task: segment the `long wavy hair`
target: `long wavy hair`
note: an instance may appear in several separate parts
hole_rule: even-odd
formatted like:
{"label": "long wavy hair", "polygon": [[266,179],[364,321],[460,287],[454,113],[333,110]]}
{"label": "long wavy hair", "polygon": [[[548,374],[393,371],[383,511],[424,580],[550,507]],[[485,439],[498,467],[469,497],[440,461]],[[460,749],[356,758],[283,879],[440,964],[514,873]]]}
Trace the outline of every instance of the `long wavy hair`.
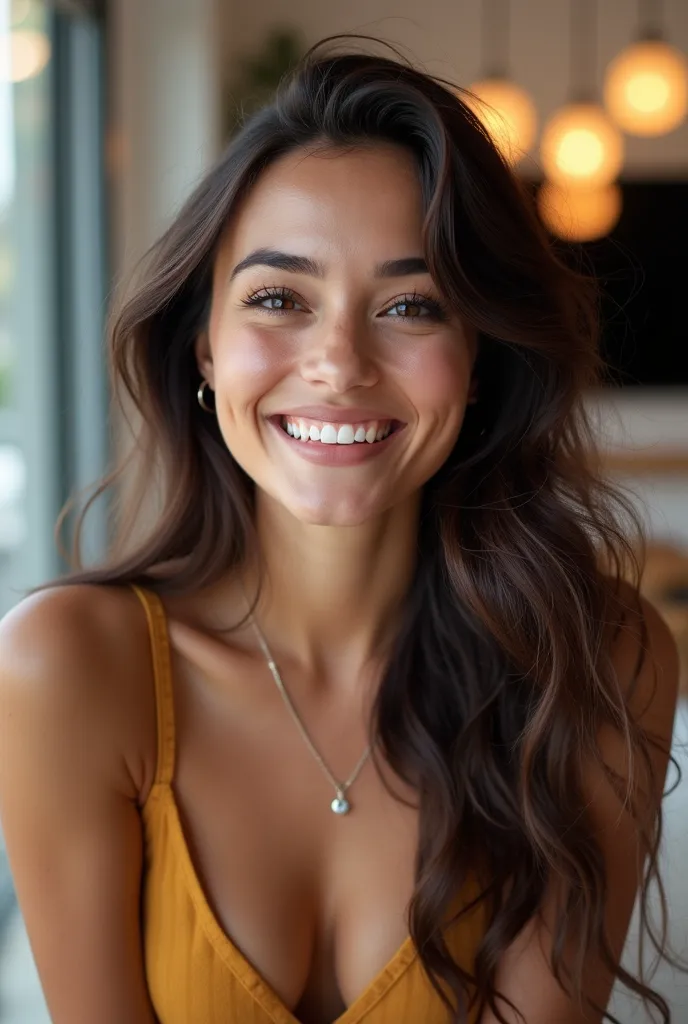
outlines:
{"label": "long wavy hair", "polygon": [[[662,812],[651,823],[635,810],[629,787],[603,763],[597,740],[600,727],[611,727],[623,737],[636,771],[652,777],[651,738],[635,722],[610,657],[610,638],[632,617],[647,635],[639,591],[646,540],[639,516],[623,491],[603,476],[595,457],[597,430],[584,393],[604,382],[605,365],[598,349],[598,295],[593,280],[558,251],[538,222],[528,192],[513,174],[457,86],[421,71],[394,48],[377,52],[379,40],[350,34],[324,39],[283,81],[272,103],[249,118],[144,259],[137,283],[112,311],[107,331],[114,405],[139,414],[133,451],[101,480],[75,521],[70,572],[46,585],[138,583],[163,593],[193,592],[241,566],[257,544],[253,523],[255,485],[232,457],[213,418],[198,407],[194,340],[209,318],[213,264],[221,234],[241,199],[272,161],[300,147],[396,143],[414,157],[424,205],[423,245],[430,272],[449,304],[479,331],[479,401],[468,408],[458,440],[446,463],[423,487],[417,568],[369,723],[371,742],[419,796],[419,836],[408,928],[427,974],[457,1024],[475,1007],[488,1007],[503,1022],[495,974],[501,955],[542,904],[549,878],[564,895],[554,933],[551,969],[563,987],[595,1006],[583,990],[583,956],[594,951],[615,977],[671,1019],[664,997],[616,962],[603,926],[607,881],[603,858],[583,806],[583,766],[591,759],[603,769],[634,816],[646,856],[640,892],[641,927],[666,958],[666,903],[657,864]],[[478,901],[489,911],[472,972],[454,962],[442,931],[455,896],[470,875],[482,879]],[[86,568],[80,558],[82,522],[89,509],[131,466],[138,465],[136,483],[111,505],[112,539],[106,559]],[[658,934],[646,910],[653,880],[661,893],[662,924]],[[141,536],[141,510],[154,492],[158,499]],[[58,520],[58,539],[73,498]]]}

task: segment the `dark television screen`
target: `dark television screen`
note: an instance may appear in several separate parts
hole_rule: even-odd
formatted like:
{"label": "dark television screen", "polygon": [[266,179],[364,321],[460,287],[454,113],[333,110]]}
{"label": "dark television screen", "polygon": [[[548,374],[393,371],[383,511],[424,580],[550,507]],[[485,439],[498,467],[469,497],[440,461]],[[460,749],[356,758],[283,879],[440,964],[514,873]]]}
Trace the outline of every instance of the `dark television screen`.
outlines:
{"label": "dark television screen", "polygon": [[609,366],[609,382],[617,386],[688,386],[688,182],[634,182],[622,182],[623,208],[619,222],[607,238],[583,245],[583,267],[598,278],[601,290],[602,353]]}

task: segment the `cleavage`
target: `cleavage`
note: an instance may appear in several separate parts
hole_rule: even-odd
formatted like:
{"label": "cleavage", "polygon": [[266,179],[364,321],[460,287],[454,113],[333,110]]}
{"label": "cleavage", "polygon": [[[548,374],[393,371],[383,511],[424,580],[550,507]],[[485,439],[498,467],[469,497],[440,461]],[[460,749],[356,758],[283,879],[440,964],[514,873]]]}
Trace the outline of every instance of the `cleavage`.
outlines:
{"label": "cleavage", "polygon": [[[232,701],[232,692],[208,683],[188,665],[176,664],[177,744],[174,790],[188,849],[206,898],[220,928],[292,1013],[305,1024],[324,1024],[335,1019],[358,998],[377,974],[385,968],[407,937],[406,908],[413,890],[413,869],[417,836],[417,811],[394,800],[385,789],[370,758],[350,790],[352,812],[338,817],[329,809],[335,791],[308,749],[277,693],[267,700],[264,666],[255,676],[243,671],[241,703]],[[338,765],[349,775],[367,742],[364,724],[351,714],[318,714],[299,708],[314,742],[334,771]],[[412,795],[389,772],[392,788],[413,801]],[[255,686],[261,697],[247,706],[245,692]]]}

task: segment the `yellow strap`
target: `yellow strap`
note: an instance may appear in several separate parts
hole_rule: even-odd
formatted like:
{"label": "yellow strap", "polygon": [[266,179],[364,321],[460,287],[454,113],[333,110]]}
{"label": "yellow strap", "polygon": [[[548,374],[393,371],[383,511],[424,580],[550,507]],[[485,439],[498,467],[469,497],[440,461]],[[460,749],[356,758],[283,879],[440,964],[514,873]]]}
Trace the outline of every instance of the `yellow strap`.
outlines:
{"label": "yellow strap", "polygon": [[130,583],[131,588],[136,592],[145,610],[148,622],[153,664],[157,720],[158,752],[155,783],[170,784],[173,778],[175,757],[175,724],[169,638],[165,608],[160,598],[155,592]]}

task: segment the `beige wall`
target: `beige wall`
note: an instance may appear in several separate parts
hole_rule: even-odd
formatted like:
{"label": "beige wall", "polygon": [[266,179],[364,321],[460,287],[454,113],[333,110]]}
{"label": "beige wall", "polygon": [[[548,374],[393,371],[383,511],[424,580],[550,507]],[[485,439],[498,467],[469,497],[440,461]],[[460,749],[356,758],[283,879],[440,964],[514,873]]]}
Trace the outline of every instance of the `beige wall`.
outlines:
{"label": "beige wall", "polygon": [[[221,0],[226,79],[230,80],[235,56],[259,48],[267,30],[274,25],[291,25],[300,29],[309,44],[331,33],[346,31],[366,32],[405,46],[433,72],[467,85],[481,73],[480,25],[481,3],[477,0],[348,0],[338,3],[328,0],[263,0]],[[569,0],[511,0],[511,43],[513,76],[534,95],[541,117],[547,117],[568,98]],[[688,123],[661,139],[628,139],[625,174],[629,177],[688,177]],[[598,73],[600,80],[607,62],[633,38],[637,24],[638,0],[599,0]],[[684,0],[664,0],[664,21],[670,42],[688,53],[688,2]]]}
{"label": "beige wall", "polygon": [[[140,258],[161,234],[196,183],[218,155],[221,141],[220,118],[220,48],[218,42],[218,11],[221,0],[111,0],[109,22],[109,77],[108,165],[111,204],[113,292],[126,285]],[[138,422],[124,394],[128,418],[117,417],[114,427],[114,445],[119,458],[132,444],[131,428]],[[125,491],[132,477],[128,474],[120,484]],[[151,510],[158,496],[150,490]],[[146,515],[139,519],[145,531]]]}
{"label": "beige wall", "polygon": [[193,185],[217,156],[220,143],[220,58],[217,32],[219,3],[215,0],[114,0],[110,5],[108,45],[109,51],[109,163],[112,205],[113,262],[117,278],[126,274],[167,225],[175,210],[182,204]]}

